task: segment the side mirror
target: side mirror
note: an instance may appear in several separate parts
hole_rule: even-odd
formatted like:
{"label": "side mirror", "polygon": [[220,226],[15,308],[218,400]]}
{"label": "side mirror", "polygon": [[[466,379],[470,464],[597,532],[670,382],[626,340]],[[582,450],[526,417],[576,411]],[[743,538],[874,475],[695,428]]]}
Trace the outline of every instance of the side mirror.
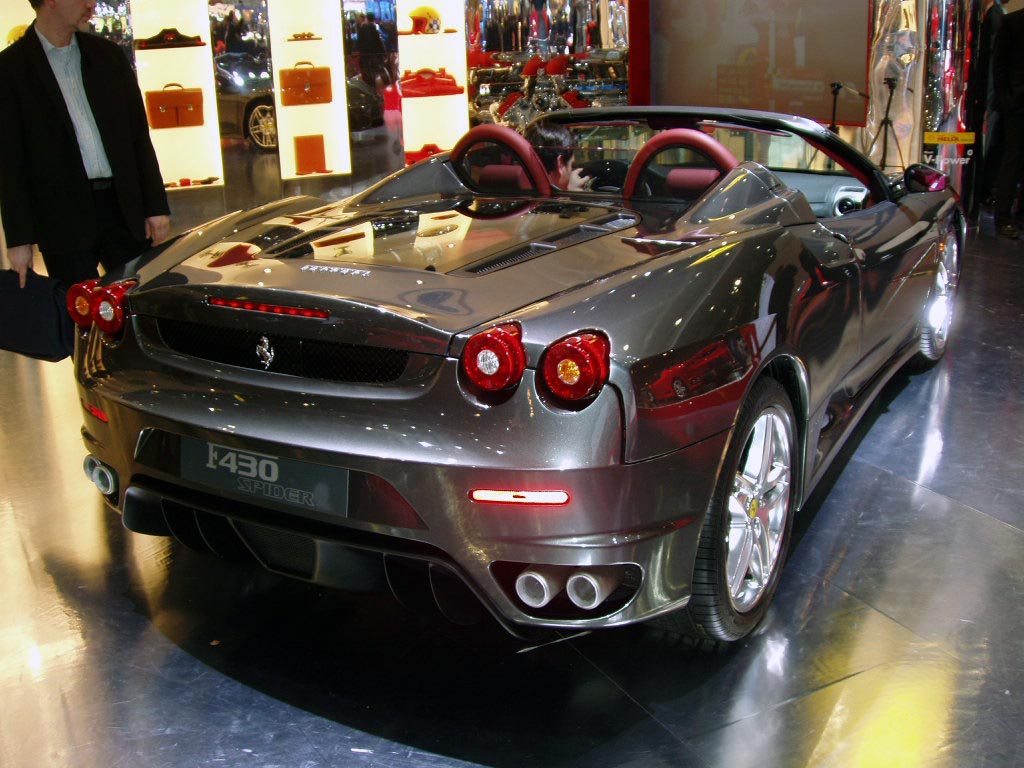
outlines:
{"label": "side mirror", "polygon": [[944,191],[948,186],[948,178],[945,174],[934,167],[922,164],[913,164],[905,170],[904,180],[907,191],[915,193]]}

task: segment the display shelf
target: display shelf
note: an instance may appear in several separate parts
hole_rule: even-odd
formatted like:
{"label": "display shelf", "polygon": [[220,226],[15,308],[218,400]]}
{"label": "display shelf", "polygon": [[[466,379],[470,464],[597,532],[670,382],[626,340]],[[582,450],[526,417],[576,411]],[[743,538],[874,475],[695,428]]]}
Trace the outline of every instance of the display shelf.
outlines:
{"label": "display shelf", "polygon": [[271,55],[274,64],[274,87],[281,175],[285,179],[303,178],[309,175],[347,174],[351,172],[351,152],[349,144],[342,25],[337,3],[326,0],[267,0]]}
{"label": "display shelf", "polygon": [[[202,0],[180,0],[172,4],[157,0],[131,0],[130,6],[135,39],[149,43],[135,50],[136,72],[146,105],[151,137],[167,188],[186,189],[196,186],[222,185],[224,176],[209,30],[208,4]],[[180,40],[169,36],[166,47],[161,46],[161,39],[170,31],[178,31]]]}
{"label": "display shelf", "polygon": [[[398,0],[397,7],[399,61],[403,76],[413,76],[421,70],[426,77],[416,79],[416,94],[402,97],[403,135],[407,161],[419,159],[433,152],[451,149],[469,127],[468,106],[466,91],[467,77],[464,6],[456,0],[444,0],[427,7],[413,0]],[[443,85],[436,96],[429,91],[437,85]],[[429,10],[429,19],[422,15]]]}

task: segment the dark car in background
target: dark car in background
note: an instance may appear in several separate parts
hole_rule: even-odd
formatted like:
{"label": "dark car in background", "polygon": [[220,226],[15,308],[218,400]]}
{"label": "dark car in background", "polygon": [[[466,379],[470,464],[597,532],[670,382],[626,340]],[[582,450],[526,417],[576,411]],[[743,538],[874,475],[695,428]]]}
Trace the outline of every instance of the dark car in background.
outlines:
{"label": "dark car in background", "polygon": [[[274,83],[270,59],[246,53],[226,53],[214,57],[218,109],[221,135],[245,138],[261,150],[272,151],[277,150],[277,133],[273,91]],[[384,104],[382,95],[357,77],[346,80],[349,130],[364,130],[384,125]]]}

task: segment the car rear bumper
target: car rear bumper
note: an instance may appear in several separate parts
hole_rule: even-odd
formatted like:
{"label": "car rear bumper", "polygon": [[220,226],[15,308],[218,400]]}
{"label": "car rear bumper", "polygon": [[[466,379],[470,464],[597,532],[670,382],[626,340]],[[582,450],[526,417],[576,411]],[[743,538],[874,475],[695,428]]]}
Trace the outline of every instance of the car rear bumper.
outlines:
{"label": "car rear bumper", "polygon": [[[404,602],[412,592],[431,595],[449,616],[468,590],[506,626],[599,627],[636,622],[686,603],[701,523],[712,491],[728,433],[646,461],[623,464],[620,398],[609,386],[583,413],[558,413],[543,407],[529,372],[515,396],[500,408],[470,409],[450,369],[410,396],[341,398],[256,386],[240,375],[231,382],[169,368],[107,370],[81,359],[77,367],[84,412],[83,438],[92,462],[108,468],[115,484],[106,501],[123,513],[126,527],[142,533],[173,535],[188,545],[255,560],[266,569],[317,583],[350,589],[389,586]],[[530,607],[516,594],[516,578],[533,565],[551,567],[565,579],[582,568],[584,575],[611,573],[616,584],[596,607],[581,609],[562,592],[544,607]],[[473,501],[471,493],[478,489],[563,492],[565,503],[549,505]],[[195,451],[209,451],[211,468],[228,458],[246,473],[195,473]],[[278,470],[297,469],[300,482],[286,482]],[[261,460],[274,470],[261,478],[256,470]]]}

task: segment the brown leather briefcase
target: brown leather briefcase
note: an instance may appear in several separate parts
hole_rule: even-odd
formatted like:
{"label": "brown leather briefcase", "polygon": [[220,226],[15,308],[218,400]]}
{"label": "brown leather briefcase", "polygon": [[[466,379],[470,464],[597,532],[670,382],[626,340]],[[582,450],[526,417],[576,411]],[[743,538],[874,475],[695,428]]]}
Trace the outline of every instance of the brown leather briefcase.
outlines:
{"label": "brown leather briefcase", "polygon": [[332,88],[331,71],[329,67],[318,67],[307,61],[299,62],[292,68],[280,70],[281,102],[283,106],[294,106],[331,103],[333,97]]}
{"label": "brown leather briefcase", "polygon": [[145,98],[150,127],[156,129],[197,126],[203,125],[203,91],[198,88],[186,88],[176,83],[168,83],[162,90],[146,92]]}
{"label": "brown leather briefcase", "polygon": [[326,166],[324,135],[318,134],[316,135],[302,135],[294,137],[296,164],[296,175],[306,175],[316,173],[330,173]]}

